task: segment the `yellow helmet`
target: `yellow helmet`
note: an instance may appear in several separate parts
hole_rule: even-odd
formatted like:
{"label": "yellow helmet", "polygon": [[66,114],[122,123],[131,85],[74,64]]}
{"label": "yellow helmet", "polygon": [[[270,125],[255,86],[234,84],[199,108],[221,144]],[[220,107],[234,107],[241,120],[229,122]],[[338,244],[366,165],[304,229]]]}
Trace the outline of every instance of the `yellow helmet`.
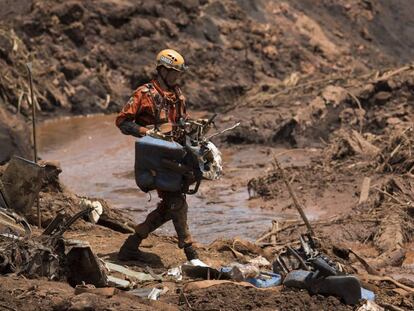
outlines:
{"label": "yellow helmet", "polygon": [[157,63],[157,67],[162,66],[179,71],[185,71],[187,68],[183,56],[178,53],[177,51],[170,49],[166,49],[159,52],[156,58]]}

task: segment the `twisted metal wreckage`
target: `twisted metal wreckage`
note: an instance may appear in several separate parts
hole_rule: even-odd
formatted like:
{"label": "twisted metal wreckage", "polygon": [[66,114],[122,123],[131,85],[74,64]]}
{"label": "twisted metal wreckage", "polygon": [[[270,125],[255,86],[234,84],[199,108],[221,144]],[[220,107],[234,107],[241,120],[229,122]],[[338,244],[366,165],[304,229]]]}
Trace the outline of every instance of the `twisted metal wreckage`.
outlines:
{"label": "twisted metal wreckage", "polygon": [[31,278],[40,277],[46,277],[51,280],[66,280],[70,285],[75,286],[83,282],[97,286],[107,286],[107,279],[103,265],[93,253],[88,243],[80,241],[64,239],[62,234],[77,220],[86,216],[95,210],[94,206],[90,206],[70,217],[63,212],[59,213],[40,236],[32,236],[32,230],[25,218],[19,215],[30,210],[41,188],[44,171],[44,167],[33,162],[15,156],[10,162],[0,181],[0,274],[7,274],[11,273]]}

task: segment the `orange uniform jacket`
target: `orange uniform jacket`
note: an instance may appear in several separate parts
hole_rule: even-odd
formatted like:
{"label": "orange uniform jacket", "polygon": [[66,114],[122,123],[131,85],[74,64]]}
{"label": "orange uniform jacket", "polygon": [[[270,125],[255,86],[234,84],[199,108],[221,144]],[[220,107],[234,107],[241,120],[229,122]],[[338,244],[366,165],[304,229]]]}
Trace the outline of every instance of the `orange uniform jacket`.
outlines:
{"label": "orange uniform jacket", "polygon": [[[177,87],[174,92],[167,91],[162,89],[156,80],[152,80],[152,81],[137,88],[127,103],[118,115],[116,119],[116,124],[121,130],[125,134],[136,136],[140,137],[139,130],[140,126],[145,127],[152,125],[170,122],[174,124],[177,122],[180,117],[186,118],[185,98],[182,94],[180,89]],[[157,122],[156,116],[158,111],[159,117]]]}

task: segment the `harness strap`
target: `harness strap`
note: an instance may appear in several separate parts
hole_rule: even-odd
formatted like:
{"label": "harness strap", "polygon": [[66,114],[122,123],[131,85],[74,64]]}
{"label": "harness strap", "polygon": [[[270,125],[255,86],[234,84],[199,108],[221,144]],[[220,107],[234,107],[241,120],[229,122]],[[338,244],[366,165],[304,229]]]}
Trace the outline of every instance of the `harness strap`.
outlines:
{"label": "harness strap", "polygon": [[164,104],[164,98],[162,98],[163,103],[159,103],[159,102],[155,97],[153,93],[153,90],[157,91],[153,85],[152,83],[148,83],[147,86],[149,90],[149,95],[154,105],[152,107],[155,118],[155,121],[154,126],[155,130],[159,131],[160,119],[160,115],[162,107]]}

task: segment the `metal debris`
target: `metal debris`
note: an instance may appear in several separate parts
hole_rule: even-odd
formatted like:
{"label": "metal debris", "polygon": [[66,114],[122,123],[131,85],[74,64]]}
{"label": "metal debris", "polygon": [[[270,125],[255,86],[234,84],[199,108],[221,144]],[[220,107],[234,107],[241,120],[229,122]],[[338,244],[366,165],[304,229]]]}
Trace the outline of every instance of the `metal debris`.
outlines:
{"label": "metal debris", "polygon": [[131,277],[138,280],[142,282],[147,281],[154,281],[155,279],[154,277],[149,274],[132,270],[120,265],[109,262],[104,261],[106,268],[108,268],[110,274],[113,271],[118,272],[128,277]]}
{"label": "metal debris", "polygon": [[20,157],[14,156],[10,161],[2,177],[2,182],[4,189],[2,192],[3,200],[5,199],[7,207],[17,212],[22,215],[25,215],[32,207],[34,202],[37,197],[42,185],[42,181],[44,172],[44,167],[33,162]]}

